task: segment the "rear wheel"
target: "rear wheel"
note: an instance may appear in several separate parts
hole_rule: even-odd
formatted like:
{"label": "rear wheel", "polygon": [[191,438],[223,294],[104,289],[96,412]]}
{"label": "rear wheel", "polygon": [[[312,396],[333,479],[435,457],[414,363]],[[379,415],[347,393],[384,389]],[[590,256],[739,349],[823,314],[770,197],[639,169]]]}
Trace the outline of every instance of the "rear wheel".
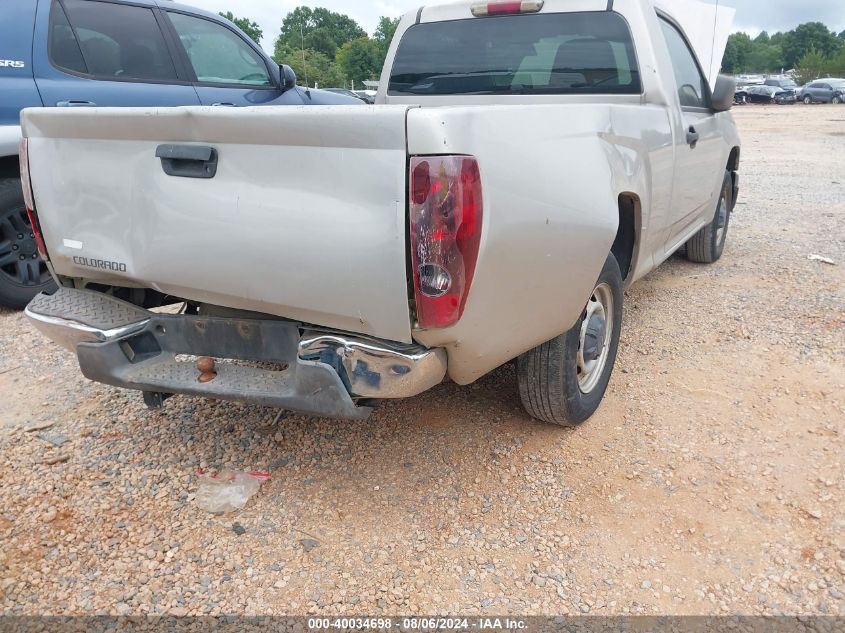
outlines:
{"label": "rear wheel", "polygon": [[32,298],[41,292],[54,289],[55,285],[45,265],[38,254],[34,237],[25,209],[20,179],[0,179],[0,305],[18,309],[24,308]]}
{"label": "rear wheel", "polygon": [[687,256],[690,261],[709,264],[718,261],[722,256],[728,232],[731,211],[733,204],[733,180],[730,172],[726,171],[715,215],[712,221],[704,227],[692,238],[687,243]]}
{"label": "rear wheel", "polygon": [[517,375],[521,400],[526,411],[534,418],[552,424],[564,426],[575,426],[585,421],[594,414],[600,405],[608,386],[616,359],[623,315],[623,281],[616,258],[610,254],[589,300],[576,325],[567,332],[519,357],[517,363]]}

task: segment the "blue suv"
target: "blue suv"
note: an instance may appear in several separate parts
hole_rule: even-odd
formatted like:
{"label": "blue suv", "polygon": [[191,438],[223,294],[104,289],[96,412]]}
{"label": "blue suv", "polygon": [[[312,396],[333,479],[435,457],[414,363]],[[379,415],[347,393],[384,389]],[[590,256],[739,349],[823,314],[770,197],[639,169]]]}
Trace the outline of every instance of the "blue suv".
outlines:
{"label": "blue suv", "polygon": [[19,112],[25,107],[146,106],[175,106],[196,105],[223,106],[360,104],[359,100],[331,93],[298,87],[292,69],[277,64],[231,22],[210,13],[164,0],[17,0],[4,3],[0,24],[0,305],[22,309],[35,294],[50,288],[53,282],[45,265],[39,260],[22,199],[17,153],[20,135]]}

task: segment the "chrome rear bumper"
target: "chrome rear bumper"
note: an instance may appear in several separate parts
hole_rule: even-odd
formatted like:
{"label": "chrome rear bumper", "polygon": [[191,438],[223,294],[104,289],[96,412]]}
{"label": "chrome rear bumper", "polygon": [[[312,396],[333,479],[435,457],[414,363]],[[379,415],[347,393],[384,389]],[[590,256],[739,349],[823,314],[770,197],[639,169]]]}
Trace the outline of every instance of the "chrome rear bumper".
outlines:
{"label": "chrome rear bumper", "polygon": [[102,343],[127,337],[143,329],[147,325],[148,320],[109,330],[104,330],[82,324],[73,320],[39,314],[28,307],[25,310],[25,314],[36,329],[44,335],[69,351],[76,352],[77,346],[81,343]]}
{"label": "chrome rear bumper", "polygon": [[[417,395],[439,384],[446,374],[447,358],[445,351],[337,333],[306,330],[299,324],[285,321],[225,318],[153,313],[101,293],[64,288],[52,295],[38,295],[24,312],[34,326],[47,337],[77,354],[83,374],[90,379],[120,387],[151,392],[190,394],[267,405],[330,417],[358,419],[365,417],[370,409],[358,406],[357,399],[405,398]],[[218,377],[202,384],[193,363],[183,356],[208,356],[220,360]],[[259,367],[254,363],[266,363],[273,368]]]}
{"label": "chrome rear bumper", "polygon": [[305,332],[299,344],[299,358],[303,360],[321,359],[334,365],[338,362],[343,369],[351,394],[360,397],[382,399],[392,399],[412,397],[424,392],[439,384],[445,376],[447,367],[447,357],[444,349],[429,349],[414,345],[405,345],[334,334],[314,332]]}

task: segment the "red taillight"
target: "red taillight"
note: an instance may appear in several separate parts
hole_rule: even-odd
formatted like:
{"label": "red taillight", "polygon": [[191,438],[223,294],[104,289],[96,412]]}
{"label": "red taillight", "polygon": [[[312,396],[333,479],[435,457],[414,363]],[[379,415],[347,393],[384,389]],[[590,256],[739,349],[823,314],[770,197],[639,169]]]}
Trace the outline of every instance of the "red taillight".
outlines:
{"label": "red taillight", "polygon": [[525,13],[536,13],[542,10],[544,4],[544,0],[504,0],[506,1],[483,2],[477,3],[472,5],[471,10],[474,17],[482,17],[502,15],[511,15]]}
{"label": "red taillight", "polygon": [[473,278],[479,250],[483,215],[483,204],[480,175],[476,159],[468,156],[434,156],[430,157],[412,157],[410,165],[410,196],[409,211],[413,274],[418,324],[421,329],[446,328],[458,322],[462,316]]}
{"label": "red taillight", "polygon": [[21,182],[26,210],[37,249],[42,258],[47,259],[47,252],[45,243],[41,234],[40,227],[35,209],[34,199],[31,184],[29,165],[28,142],[27,138],[22,138],[19,145],[19,159]]}

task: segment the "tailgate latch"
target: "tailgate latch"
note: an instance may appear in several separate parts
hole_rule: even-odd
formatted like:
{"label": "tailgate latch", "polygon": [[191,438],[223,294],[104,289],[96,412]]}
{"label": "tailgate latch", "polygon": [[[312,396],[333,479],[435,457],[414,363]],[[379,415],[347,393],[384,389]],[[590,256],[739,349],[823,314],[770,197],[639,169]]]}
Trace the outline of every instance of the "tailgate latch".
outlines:
{"label": "tailgate latch", "polygon": [[210,179],[216,175],[218,163],[218,153],[215,148],[207,146],[161,144],[156,148],[156,157],[161,160],[163,170],[167,175],[175,177]]}

